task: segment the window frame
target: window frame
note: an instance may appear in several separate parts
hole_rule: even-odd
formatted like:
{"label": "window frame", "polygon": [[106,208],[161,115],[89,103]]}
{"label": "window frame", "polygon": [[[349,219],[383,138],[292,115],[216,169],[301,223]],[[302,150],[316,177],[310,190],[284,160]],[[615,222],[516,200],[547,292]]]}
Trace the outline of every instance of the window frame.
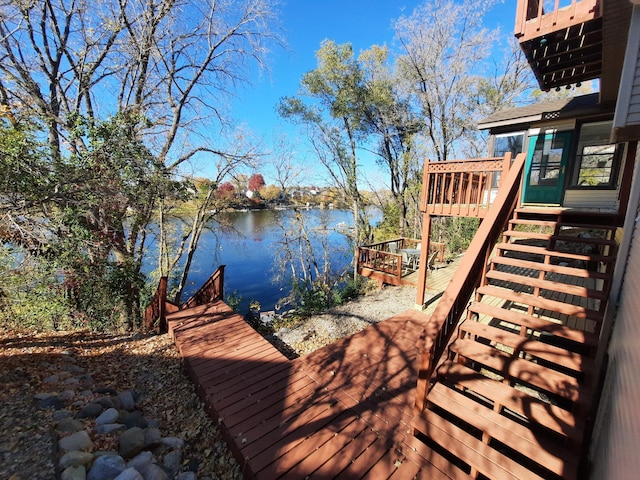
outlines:
{"label": "window frame", "polygon": [[[581,137],[582,131],[585,126],[592,126],[605,125],[612,129],[612,121],[601,121],[599,122],[584,122],[579,125],[575,149],[575,154],[573,157],[573,164],[571,168],[571,174],[568,180],[567,189],[574,190],[616,190],[618,187],[618,181],[624,147],[621,143],[601,143],[581,142]],[[608,182],[601,182],[597,185],[580,185],[578,182],[580,178],[580,173],[582,169],[582,161],[585,156],[590,156],[584,154],[585,148],[592,147],[600,147],[604,147],[609,146],[613,147],[612,160]]]}

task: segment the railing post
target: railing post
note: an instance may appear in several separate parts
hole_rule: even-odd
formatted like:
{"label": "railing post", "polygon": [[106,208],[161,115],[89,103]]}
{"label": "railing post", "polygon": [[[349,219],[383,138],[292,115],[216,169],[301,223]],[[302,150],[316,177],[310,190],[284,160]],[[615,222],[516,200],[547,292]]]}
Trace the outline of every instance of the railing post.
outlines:
{"label": "railing post", "polygon": [[164,276],[160,278],[158,289],[158,333],[167,333],[166,308],[167,288],[168,282],[168,278]]}
{"label": "railing post", "polygon": [[219,294],[220,300],[224,300],[224,279],[225,265],[220,265],[219,270],[220,274],[219,275]]}
{"label": "railing post", "polygon": [[428,264],[431,229],[431,217],[429,213],[423,213],[423,225],[422,234],[421,251],[420,256],[421,260],[418,272],[418,281],[416,291],[416,307],[423,309],[426,286],[426,281],[428,269]]}
{"label": "railing post", "polygon": [[507,173],[511,167],[512,161],[512,152],[508,151],[509,152],[506,152],[504,156],[503,165],[500,177],[499,185],[500,187],[503,183],[506,177]]}
{"label": "railing post", "polygon": [[430,178],[429,166],[430,161],[426,160],[424,165],[423,174],[423,189],[421,195],[421,208],[422,212],[426,212],[429,199]]}

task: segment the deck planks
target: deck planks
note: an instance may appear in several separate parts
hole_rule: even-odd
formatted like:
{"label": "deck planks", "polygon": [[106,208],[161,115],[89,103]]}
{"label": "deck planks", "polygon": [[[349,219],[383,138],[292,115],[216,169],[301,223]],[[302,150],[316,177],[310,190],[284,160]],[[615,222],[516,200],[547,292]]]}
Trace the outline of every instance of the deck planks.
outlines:
{"label": "deck planks", "polygon": [[411,472],[411,476],[431,469],[420,455],[406,455],[411,434],[410,423],[413,414],[419,337],[429,317],[415,310],[409,310],[296,360],[287,359],[225,304],[217,303],[177,312],[168,317],[169,331],[185,361],[186,368],[204,401],[208,412],[216,418],[247,478],[271,480],[282,478],[402,478],[403,472]]}

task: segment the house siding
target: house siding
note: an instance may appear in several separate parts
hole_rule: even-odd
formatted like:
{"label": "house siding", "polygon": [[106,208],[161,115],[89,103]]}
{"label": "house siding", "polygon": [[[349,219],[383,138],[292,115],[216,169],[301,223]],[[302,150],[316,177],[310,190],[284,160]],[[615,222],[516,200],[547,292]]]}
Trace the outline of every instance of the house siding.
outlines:
{"label": "house siding", "polygon": [[566,190],[563,206],[571,208],[580,208],[593,209],[601,211],[617,211],[618,207],[618,192],[615,190],[605,190],[601,191],[595,190]]}
{"label": "house siding", "polygon": [[[622,263],[615,268],[625,268],[621,284],[618,308],[608,353],[607,370],[590,450],[592,464],[591,479],[636,479],[640,470],[640,458],[637,441],[640,436],[640,416],[637,412],[640,398],[640,376],[637,369],[640,364],[640,317],[638,313],[640,309],[640,203],[636,194],[634,203],[635,207],[628,212],[628,218],[636,220],[631,228],[628,221],[626,227],[631,237],[626,263]],[[621,257],[627,252],[621,252]]]}
{"label": "house siding", "polygon": [[636,53],[635,57],[636,66],[632,81],[630,98],[626,121],[625,122],[626,125],[636,124],[640,124],[640,49]]}
{"label": "house siding", "polygon": [[[627,131],[631,128],[636,128],[640,126],[640,6],[636,5],[633,8],[623,69],[619,87],[616,112],[614,119],[614,131],[618,130]],[[636,138],[636,132],[631,135]]]}

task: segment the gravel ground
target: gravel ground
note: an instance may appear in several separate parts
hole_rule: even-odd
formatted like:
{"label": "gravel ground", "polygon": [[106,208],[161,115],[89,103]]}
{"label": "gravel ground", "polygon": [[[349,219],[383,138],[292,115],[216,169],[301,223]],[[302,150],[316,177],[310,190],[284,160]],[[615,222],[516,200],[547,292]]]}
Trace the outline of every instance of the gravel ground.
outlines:
{"label": "gravel ground", "polygon": [[381,289],[372,291],[367,294],[352,301],[334,308],[323,314],[313,316],[291,328],[283,328],[275,332],[276,344],[280,343],[284,344],[297,355],[304,355],[346,336],[352,335],[372,324],[377,323],[403,311],[413,308],[415,304],[416,291],[415,287],[400,287],[388,286]]}

